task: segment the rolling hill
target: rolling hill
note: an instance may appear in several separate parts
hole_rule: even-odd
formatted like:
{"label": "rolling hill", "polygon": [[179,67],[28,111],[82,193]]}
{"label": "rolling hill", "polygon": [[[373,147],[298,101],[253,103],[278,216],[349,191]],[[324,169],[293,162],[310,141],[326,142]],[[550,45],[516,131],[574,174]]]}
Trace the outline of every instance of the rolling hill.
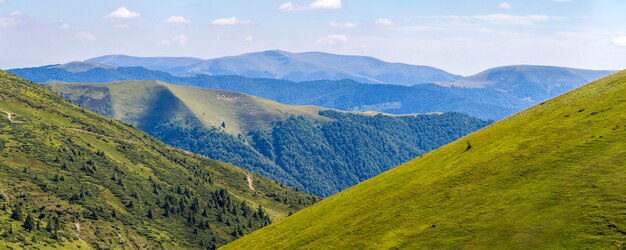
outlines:
{"label": "rolling hill", "polygon": [[318,198],[285,187],[260,175],[247,172],[238,167],[170,147],[137,129],[73,105],[43,86],[0,71],[0,183],[0,248],[22,249],[53,248],[75,249],[80,248],[142,249],[167,248],[187,249],[214,248],[270,223],[315,202]]}
{"label": "rolling hill", "polygon": [[522,99],[543,101],[572,90],[590,82],[606,76],[616,71],[575,69],[571,68],[548,66],[520,65],[514,65],[512,66],[504,66],[486,70],[475,75],[464,78],[448,84],[460,87],[471,88],[488,88],[510,93],[517,97]]}
{"label": "rolling hill", "polygon": [[511,66],[496,68],[448,84],[453,86],[442,86],[434,84],[422,84],[411,86],[403,86],[384,84],[362,84],[351,80],[331,81],[327,80],[298,82],[272,79],[250,78],[239,76],[216,76],[200,75],[185,77],[179,77],[163,72],[136,67],[96,68],[81,72],[72,72],[57,67],[48,66],[34,68],[14,69],[10,72],[36,82],[62,81],[67,82],[107,82],[129,80],[157,80],[180,85],[235,91],[266,98],[286,104],[305,105],[315,105],[329,108],[353,111],[374,111],[397,114],[440,112],[458,112],[484,119],[498,120],[555,96],[580,86],[598,77],[608,75],[612,71],[591,71],[556,67],[536,66]]}
{"label": "rolling hill", "polygon": [[269,177],[287,185],[322,196],[333,194],[478,129],[490,123],[466,115],[455,113],[401,116],[372,113],[347,113],[311,106],[293,106],[235,92],[187,87],[152,81],[128,81],[108,84],[50,83],[49,87],[69,100],[95,112],[129,123],[173,146],[240,166]]}
{"label": "rolling hill", "polygon": [[230,244],[222,249],[317,249],[331,247],[338,249],[472,249],[476,248],[487,249],[622,249],[626,240],[626,194],[624,190],[626,175],[626,71],[621,71],[505,119],[362,183]]}
{"label": "rolling hill", "polygon": [[205,60],[193,58],[174,58],[160,57],[146,58],[121,55],[111,55],[89,59],[85,61],[105,64],[116,67],[143,67],[148,69],[165,71],[176,75],[189,76],[198,74],[217,75],[239,75],[254,78],[264,78],[281,79],[294,81],[337,80],[349,79],[360,82],[369,83],[407,85],[413,85],[422,83],[443,82],[453,81],[461,77],[433,67],[386,62],[372,57],[338,55],[319,52],[292,53],[279,50],[265,51]]}

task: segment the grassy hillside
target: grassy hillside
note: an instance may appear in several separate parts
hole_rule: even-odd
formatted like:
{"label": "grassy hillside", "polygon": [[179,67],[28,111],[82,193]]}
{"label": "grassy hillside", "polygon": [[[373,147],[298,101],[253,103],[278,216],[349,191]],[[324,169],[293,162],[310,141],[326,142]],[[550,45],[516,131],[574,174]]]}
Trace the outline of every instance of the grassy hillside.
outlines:
{"label": "grassy hillside", "polygon": [[319,249],[330,247],[341,249],[451,249],[538,249],[623,249],[626,242],[626,195],[624,188],[626,177],[626,71],[622,71],[503,120],[327,199],[288,218],[266,227],[228,245],[223,249],[270,249],[293,248]]}
{"label": "grassy hillside", "polygon": [[150,81],[129,81],[109,84],[88,84],[56,83],[48,84],[50,88],[77,104],[99,113],[130,123],[173,146],[237,165],[262,174],[280,182],[319,195],[328,196],[344,189],[485,126],[488,122],[460,114],[393,116],[374,113],[369,114],[339,112],[311,106],[291,106],[260,98],[233,92],[185,87]]}
{"label": "grassy hillside", "polygon": [[292,190],[260,176],[228,164],[202,157],[170,147],[135,128],[96,114],[69,103],[43,86],[0,71],[0,194],[0,248],[14,247],[21,248],[55,247],[62,248],[119,248],[132,249],[211,248],[221,245],[311,204],[316,198]]}
{"label": "grassy hillside", "polygon": [[146,117],[152,117],[154,113],[161,113],[165,110],[148,110],[168,106],[174,106],[179,116],[191,116],[196,118],[205,126],[222,127],[225,132],[236,135],[246,133],[250,131],[270,128],[273,122],[285,120],[292,115],[304,116],[317,120],[330,120],[317,114],[322,108],[311,106],[290,106],[264,99],[236,92],[194,88],[173,85],[157,81],[124,81],[105,85],[99,84],[81,84],[56,82],[47,85],[54,91],[63,95],[67,98],[98,112],[142,127]]}

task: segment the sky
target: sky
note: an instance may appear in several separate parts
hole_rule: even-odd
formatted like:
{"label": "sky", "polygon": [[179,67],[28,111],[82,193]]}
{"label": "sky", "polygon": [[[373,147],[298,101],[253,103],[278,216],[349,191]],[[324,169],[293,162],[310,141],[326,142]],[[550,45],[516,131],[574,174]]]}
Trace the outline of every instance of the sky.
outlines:
{"label": "sky", "polygon": [[625,69],[626,63],[626,1],[622,0],[456,0],[425,1],[421,0],[247,0],[135,0],[131,1],[113,0],[0,0],[0,69],[37,66],[78,61],[109,54],[122,54],[138,56],[187,56],[205,59],[275,49],[293,52],[320,51],[339,54],[372,56],[386,61],[433,66],[456,74],[471,75],[492,67],[521,64],[548,65],[593,69]]}

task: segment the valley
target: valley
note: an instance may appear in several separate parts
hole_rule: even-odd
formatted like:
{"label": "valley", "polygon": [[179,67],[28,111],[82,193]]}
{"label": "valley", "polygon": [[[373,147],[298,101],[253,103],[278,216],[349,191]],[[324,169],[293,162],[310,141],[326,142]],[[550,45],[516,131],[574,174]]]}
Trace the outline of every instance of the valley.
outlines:
{"label": "valley", "polygon": [[626,249],[626,14],[626,0],[580,1],[576,0],[388,1],[321,0],[141,1],[92,1],[0,0],[0,250],[232,250],[507,249]]}
{"label": "valley", "polygon": [[93,111],[133,125],[169,144],[179,148],[237,165],[269,177],[286,185],[322,196],[328,196],[342,190],[489,124],[488,122],[457,113],[410,115],[392,115],[377,113],[342,112],[314,106],[299,106],[285,105],[265,99],[234,92],[186,87],[151,81],[129,81],[107,84],[49,83],[48,87],[73,102]]}

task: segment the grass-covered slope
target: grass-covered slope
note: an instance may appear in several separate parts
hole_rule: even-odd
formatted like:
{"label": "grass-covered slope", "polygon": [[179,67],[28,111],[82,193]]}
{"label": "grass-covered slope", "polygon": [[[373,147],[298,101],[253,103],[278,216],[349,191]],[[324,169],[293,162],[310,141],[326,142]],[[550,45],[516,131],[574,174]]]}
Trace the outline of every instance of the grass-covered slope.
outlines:
{"label": "grass-covered slope", "polygon": [[224,249],[334,248],[339,249],[477,249],[592,249],[623,248],[626,241],[626,154],[626,72],[625,70],[512,116],[329,198],[286,219],[266,227],[228,245]]}
{"label": "grass-covered slope", "polygon": [[[289,106],[265,99],[236,92],[186,87],[169,84],[157,81],[126,81],[107,84],[84,84],[56,82],[47,84],[52,90],[77,103],[91,110],[142,127],[146,127],[152,125],[147,123],[154,122],[155,116],[166,115],[162,119],[193,117],[205,126],[221,127],[225,132],[236,135],[244,134],[248,131],[270,128],[273,122],[285,120],[291,115],[304,116],[317,120],[329,120],[317,114],[322,108],[311,106]],[[174,115],[180,117],[170,117]]]}
{"label": "grass-covered slope", "polygon": [[0,249],[15,247],[33,248],[42,247],[73,248],[78,247],[139,249],[178,248],[210,248],[221,245],[298,210],[315,201],[315,197],[293,191],[263,177],[225,163],[198,156],[170,147],[139,130],[73,105],[43,86],[0,71],[0,155]]}
{"label": "grass-covered slope", "polygon": [[318,195],[329,196],[422,154],[485,126],[488,122],[457,113],[443,114],[395,116],[372,113],[350,113],[328,110],[319,107],[286,105],[265,99],[234,92],[186,87],[151,81],[129,81],[120,83],[102,84],[50,83],[49,87],[69,100],[98,113],[130,123],[173,146],[237,165],[262,174],[280,182]]}

